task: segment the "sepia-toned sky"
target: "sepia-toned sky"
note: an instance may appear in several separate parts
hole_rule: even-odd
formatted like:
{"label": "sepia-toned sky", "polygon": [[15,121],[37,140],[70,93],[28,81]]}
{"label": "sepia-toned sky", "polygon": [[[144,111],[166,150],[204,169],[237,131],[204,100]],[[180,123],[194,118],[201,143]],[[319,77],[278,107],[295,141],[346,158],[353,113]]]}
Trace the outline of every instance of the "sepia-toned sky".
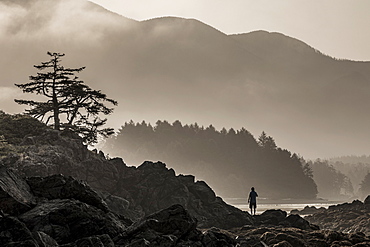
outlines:
{"label": "sepia-toned sky", "polygon": [[274,32],[280,32],[303,41],[324,53],[337,58],[366,61],[370,61],[370,0],[245,0],[235,0],[229,1],[211,0],[93,0],[92,1],[112,11],[136,20],[144,20],[162,16],[174,16],[197,19],[218,29],[227,34],[244,33],[256,30],[264,30]]}

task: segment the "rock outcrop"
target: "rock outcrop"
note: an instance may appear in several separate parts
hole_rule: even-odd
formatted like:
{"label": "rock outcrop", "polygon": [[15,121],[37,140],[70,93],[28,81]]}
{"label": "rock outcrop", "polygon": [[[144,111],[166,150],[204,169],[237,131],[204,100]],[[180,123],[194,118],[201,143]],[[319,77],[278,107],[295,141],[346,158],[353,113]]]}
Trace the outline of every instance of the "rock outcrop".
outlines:
{"label": "rock outcrop", "polygon": [[314,206],[307,206],[305,207],[301,210],[295,209],[290,211],[292,212],[289,213],[293,214],[304,215],[312,215],[312,214],[324,211],[326,209],[323,207],[317,208]]}
{"label": "rock outcrop", "polygon": [[284,227],[292,227],[297,228],[303,230],[319,230],[319,227],[317,225],[311,224],[309,222],[298,215],[293,214],[287,215],[287,212],[280,210],[268,210],[259,215],[257,215],[253,216],[253,226],[256,227],[273,227],[277,226]]}
{"label": "rock outcrop", "polygon": [[29,185],[22,179],[17,176],[14,172],[10,171],[4,166],[0,166],[0,208],[6,213],[17,215],[30,209],[35,202],[35,199],[31,193]]}
{"label": "rock outcrop", "polygon": [[[10,154],[1,160],[6,167],[17,172],[21,177],[40,176],[54,176],[59,184],[54,191],[47,191],[45,195],[38,195],[49,199],[56,198],[73,198],[85,202],[92,200],[88,193],[84,198],[77,198],[68,191],[69,181],[59,181],[56,174],[61,174],[85,181],[93,188],[101,192],[111,210],[126,216],[134,221],[140,218],[176,204],[184,206],[198,221],[200,227],[213,227],[225,228],[238,227],[251,223],[251,216],[247,213],[224,202],[221,198],[216,196],[213,190],[204,181],[195,181],[195,177],[190,175],[176,175],[174,170],[168,169],[164,163],[147,161],[138,167],[128,167],[121,158],[106,159],[102,153],[90,151],[82,143],[79,137],[70,132],[61,132],[47,129],[39,136],[27,136],[19,147],[19,152]],[[46,186],[42,178],[34,179],[28,182],[38,187]],[[85,185],[79,184],[80,190]],[[49,178],[48,183],[54,183]],[[35,194],[39,193],[35,187]],[[102,203],[99,207],[105,207]]]}
{"label": "rock outcrop", "polygon": [[[195,181],[195,177],[190,175],[182,175],[176,176],[174,170],[166,168],[166,164],[159,162],[145,162],[137,168],[129,168],[121,173],[121,179],[116,194],[130,201],[132,209],[139,208],[147,215],[168,207],[174,204],[182,204],[198,221],[199,227],[211,227],[228,228],[241,226],[251,223],[251,215],[225,203],[221,198],[216,196],[212,189],[204,181]],[[121,159],[110,160],[122,167],[125,167]]]}
{"label": "rock outcrop", "polygon": [[363,203],[358,200],[356,200],[351,203],[346,203],[330,206],[329,208],[305,217],[308,221],[319,226],[323,229],[327,229],[344,232],[362,232],[368,235],[370,234],[370,205]]}
{"label": "rock outcrop", "polygon": [[289,227],[270,227],[248,228],[245,227],[241,228],[236,228],[231,231],[238,243],[240,247],[254,246],[263,247],[269,246],[270,247],[333,247],[350,246],[363,247],[370,246],[370,239],[360,232],[352,233],[351,234],[328,230],[305,230]]}
{"label": "rock outcrop", "polygon": [[370,205],[370,195],[369,195],[365,198],[364,203],[366,205]]}
{"label": "rock outcrop", "polygon": [[[46,177],[33,177],[25,179],[20,178],[13,172],[1,167],[0,181],[6,181],[11,177],[14,185],[21,184],[16,189],[16,193],[7,193],[9,204],[4,203],[0,204],[0,209],[4,211],[0,217],[0,246],[43,246],[47,247],[56,246],[72,247],[89,246],[208,246],[214,246],[218,243],[226,243],[221,246],[234,246],[235,241],[230,235],[213,233],[211,230],[204,233],[197,229],[197,221],[182,205],[176,204],[140,219],[134,223],[130,220],[121,215],[111,211],[100,196],[85,183],[62,175],[54,175]],[[27,195],[27,198],[31,198],[32,203],[24,207],[18,207],[19,195]],[[13,206],[23,210],[8,210]],[[3,192],[7,188],[2,184]]]}
{"label": "rock outcrop", "polygon": [[79,247],[86,246],[118,246],[137,247],[146,246],[206,246],[276,246],[331,246],[370,246],[369,231],[369,199],[330,207],[305,219],[295,214],[289,214],[280,210],[269,210],[260,215],[253,216],[227,204],[203,181],[196,181],[193,175],[177,175],[162,162],[144,162],[140,167],[128,167],[121,158],[106,159],[102,153],[90,151],[83,145],[80,138],[69,132],[61,132],[47,129],[37,136],[26,136],[20,145],[9,148],[12,152],[2,153],[0,171],[0,246],[49,246]]}

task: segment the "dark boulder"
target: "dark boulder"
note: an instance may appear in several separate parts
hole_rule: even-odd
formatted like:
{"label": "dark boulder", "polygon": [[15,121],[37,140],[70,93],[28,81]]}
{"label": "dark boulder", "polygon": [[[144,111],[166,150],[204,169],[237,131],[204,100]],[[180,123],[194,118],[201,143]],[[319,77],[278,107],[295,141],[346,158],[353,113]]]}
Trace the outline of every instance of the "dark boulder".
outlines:
{"label": "dark boulder", "polygon": [[35,202],[35,199],[31,192],[28,184],[16,174],[0,164],[0,209],[4,212],[13,215],[17,215],[26,211],[30,209]]}
{"label": "dark boulder", "polygon": [[204,232],[202,239],[203,246],[213,246],[232,247],[237,245],[237,241],[231,237],[230,236],[230,235],[223,232],[216,228],[212,228]]}
{"label": "dark boulder", "polygon": [[262,225],[278,225],[281,221],[285,220],[286,216],[287,216],[287,212],[283,211],[279,209],[280,210],[267,210],[260,215],[255,216],[254,218],[257,224]]}
{"label": "dark boulder", "polygon": [[309,222],[298,215],[292,214],[286,218],[286,219],[282,221],[282,224],[286,226],[293,227],[305,230],[310,230],[311,228],[311,226]]}
{"label": "dark boulder", "polygon": [[32,233],[33,237],[36,241],[39,246],[42,247],[54,247],[59,246],[57,242],[52,238],[50,236],[43,232],[41,232],[37,231]]}
{"label": "dark boulder", "polygon": [[195,218],[190,215],[181,205],[175,205],[148,216],[127,228],[124,233],[117,237],[115,240],[118,244],[126,245],[128,244],[132,245],[138,243],[142,243],[141,239],[145,239],[150,245],[148,246],[172,246],[179,241],[188,240],[189,236],[196,235],[198,239],[201,233],[196,230],[197,222]]}
{"label": "dark boulder", "polygon": [[106,212],[108,211],[108,206],[99,196],[86,182],[79,181],[69,176],[69,177],[60,174],[46,177],[31,177],[26,180],[35,196],[48,199],[50,200],[55,199],[75,199],[86,203],[96,207]]}
{"label": "dark boulder", "polygon": [[0,246],[5,246],[7,245],[25,242],[34,244],[34,246],[37,246],[36,242],[33,237],[31,232],[24,223],[23,223],[16,218],[11,216],[7,216],[9,217],[0,217]]}
{"label": "dark boulder", "polygon": [[[292,246],[297,247],[304,247],[306,246],[304,242],[305,241],[303,241],[295,236],[294,236],[290,234],[282,233],[280,233],[276,235],[276,240],[278,240],[280,244],[281,243],[287,242],[288,243]],[[286,245],[281,245],[284,246]],[[278,246],[280,246],[279,244]]]}
{"label": "dark boulder", "polygon": [[[228,228],[237,227],[252,223],[251,215],[225,203],[221,198],[217,197],[212,189],[204,181],[195,181],[193,176],[176,175],[172,169],[168,169],[164,163],[158,162],[155,163],[147,161],[137,168],[126,169],[122,168],[122,183],[120,183],[120,188],[116,191],[122,191],[126,196],[129,195],[126,199],[130,201],[130,209],[142,209],[145,215],[149,215],[162,209],[167,208],[175,204],[179,204],[188,210],[190,214],[197,218],[199,227],[208,228],[213,226],[226,229]],[[118,165],[119,160],[114,160],[114,164]]]}
{"label": "dark boulder", "polygon": [[94,235],[108,234],[112,238],[118,235],[125,230],[125,226],[116,216],[111,213],[106,213],[103,211],[85,203],[71,199],[56,199],[38,205],[31,210],[19,216],[20,220],[25,223],[28,228],[32,231],[41,231],[47,234],[57,241],[59,244],[63,244]]}

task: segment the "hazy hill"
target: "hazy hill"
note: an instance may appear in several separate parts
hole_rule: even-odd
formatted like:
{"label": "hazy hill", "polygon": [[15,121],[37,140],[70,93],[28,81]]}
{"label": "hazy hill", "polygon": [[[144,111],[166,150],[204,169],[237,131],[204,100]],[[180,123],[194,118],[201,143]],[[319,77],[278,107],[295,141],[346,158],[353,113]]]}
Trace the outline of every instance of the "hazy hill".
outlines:
{"label": "hazy hill", "polygon": [[361,191],[359,191],[366,175],[370,172],[370,156],[366,156],[364,155],[362,156],[348,156],[336,157],[329,160],[329,161],[336,169],[340,171],[344,174],[349,177],[353,185],[355,193],[359,196],[364,196],[366,195],[361,195]]}
{"label": "hazy hill", "polygon": [[238,128],[245,125],[255,136],[264,130],[276,138],[278,145],[310,158],[366,153],[370,144],[368,105],[370,100],[368,96],[370,82],[370,62],[339,61],[324,55],[302,42],[280,34],[260,31],[237,35],[227,35],[197,20],[167,17],[138,22],[115,14],[84,0],[58,0],[8,1],[0,0],[0,11],[2,20],[0,26],[0,88],[0,107],[8,112],[24,110],[11,101],[16,97],[25,97],[12,84],[26,81],[29,75],[36,73],[32,65],[47,59],[46,51],[66,52],[65,65],[71,67],[87,66],[81,78],[94,88],[101,89],[120,103],[110,122],[116,127],[129,120],[154,122],[158,119],[179,120],[185,123],[197,122],[203,125],[215,124],[217,128],[222,126]]}

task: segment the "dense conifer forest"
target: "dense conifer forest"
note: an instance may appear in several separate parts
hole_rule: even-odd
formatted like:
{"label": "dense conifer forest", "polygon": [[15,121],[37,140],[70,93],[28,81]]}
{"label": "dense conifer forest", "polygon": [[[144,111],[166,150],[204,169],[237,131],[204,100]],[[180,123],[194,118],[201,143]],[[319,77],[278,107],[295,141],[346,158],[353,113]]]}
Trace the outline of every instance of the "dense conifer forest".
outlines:
{"label": "dense conifer forest", "polygon": [[245,197],[251,186],[254,186],[262,198],[282,199],[287,198],[300,198],[311,199],[316,198],[317,188],[312,175],[312,170],[301,157],[277,146],[273,138],[264,132],[257,139],[247,130],[243,128],[239,130],[229,129],[216,130],[213,126],[203,127],[197,124],[183,125],[179,120],[172,123],[165,121],[157,121],[155,127],[145,122],[137,123],[130,121],[122,126],[118,131],[117,135],[106,140],[103,148],[111,157],[116,156],[123,157],[128,165],[139,165],[145,160],[162,161],[179,173],[195,175],[198,180],[205,180],[221,197]]}

